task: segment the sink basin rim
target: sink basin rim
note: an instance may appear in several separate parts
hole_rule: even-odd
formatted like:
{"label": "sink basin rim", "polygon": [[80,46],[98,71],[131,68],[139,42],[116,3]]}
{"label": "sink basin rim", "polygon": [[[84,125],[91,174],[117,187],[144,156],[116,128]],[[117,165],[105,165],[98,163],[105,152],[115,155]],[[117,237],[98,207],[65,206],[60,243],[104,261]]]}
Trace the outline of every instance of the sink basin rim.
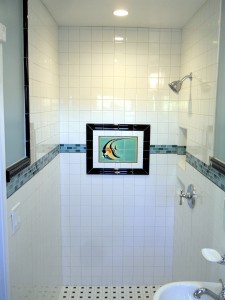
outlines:
{"label": "sink basin rim", "polygon": [[[215,293],[219,293],[221,289],[221,284],[217,282],[213,282],[195,281],[180,281],[176,282],[172,282],[164,285],[159,288],[154,295],[153,300],[170,300],[173,288],[180,287],[177,292],[181,292],[182,290],[182,286],[187,292],[187,297],[184,297],[190,300],[190,299],[194,299],[196,298],[188,296],[190,295],[192,296],[192,292],[199,288],[207,288],[215,292]],[[174,295],[172,300],[176,300],[176,295]],[[166,296],[166,293],[168,293],[168,296]],[[177,294],[178,298],[180,297]]]}

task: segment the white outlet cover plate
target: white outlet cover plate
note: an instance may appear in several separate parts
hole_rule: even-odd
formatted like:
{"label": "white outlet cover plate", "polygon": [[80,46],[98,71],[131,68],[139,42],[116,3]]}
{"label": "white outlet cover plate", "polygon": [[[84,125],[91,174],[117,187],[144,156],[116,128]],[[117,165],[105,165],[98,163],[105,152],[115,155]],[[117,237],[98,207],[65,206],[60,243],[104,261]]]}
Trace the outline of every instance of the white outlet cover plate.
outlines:
{"label": "white outlet cover plate", "polygon": [[1,22],[0,25],[0,42],[6,42],[6,28]]}
{"label": "white outlet cover plate", "polygon": [[20,202],[18,202],[11,210],[11,218],[12,230],[12,234],[15,234],[19,229],[21,225],[21,221],[20,206]]}

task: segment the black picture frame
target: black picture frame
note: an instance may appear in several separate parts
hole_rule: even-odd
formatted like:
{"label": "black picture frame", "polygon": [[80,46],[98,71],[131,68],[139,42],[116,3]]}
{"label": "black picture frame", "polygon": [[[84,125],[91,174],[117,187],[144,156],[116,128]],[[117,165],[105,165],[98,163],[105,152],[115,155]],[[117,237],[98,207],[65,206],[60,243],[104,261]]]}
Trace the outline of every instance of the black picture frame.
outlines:
{"label": "black picture frame", "polygon": [[25,122],[25,139],[26,137],[25,146],[25,152],[26,154],[24,158],[12,165],[6,169],[6,182],[10,182],[11,178],[20,172],[25,168],[30,165],[31,161],[30,144],[30,119],[29,96],[29,72],[28,49],[28,0],[22,0],[23,4],[23,46],[24,58],[23,56],[24,68],[23,70],[24,74],[24,106],[25,116],[24,114]]}
{"label": "black picture frame", "polygon": [[[86,126],[86,173],[89,174],[114,175],[149,175],[149,167],[150,145],[150,132],[151,126],[144,124],[99,124],[87,123]],[[120,131],[133,132],[131,133],[138,132],[143,132],[142,163],[141,167],[134,168],[120,167],[116,168],[108,167],[95,167],[93,163],[93,156],[94,150],[93,135],[94,131],[107,131],[105,130],[112,132],[112,135],[114,135],[116,131]],[[119,165],[123,165],[122,163]]]}

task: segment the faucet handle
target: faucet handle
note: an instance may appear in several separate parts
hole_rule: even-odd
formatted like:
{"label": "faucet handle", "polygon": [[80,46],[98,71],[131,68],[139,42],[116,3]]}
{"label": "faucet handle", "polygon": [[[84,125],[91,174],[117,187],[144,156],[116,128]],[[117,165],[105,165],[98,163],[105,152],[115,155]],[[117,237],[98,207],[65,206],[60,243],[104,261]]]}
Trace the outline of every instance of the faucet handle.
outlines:
{"label": "faucet handle", "polygon": [[180,195],[179,193],[180,200],[179,204],[182,205],[182,201],[184,197],[187,201],[190,208],[194,208],[196,197],[195,186],[194,188],[193,184],[190,184],[187,189],[187,190],[186,194],[183,190],[180,190]]}

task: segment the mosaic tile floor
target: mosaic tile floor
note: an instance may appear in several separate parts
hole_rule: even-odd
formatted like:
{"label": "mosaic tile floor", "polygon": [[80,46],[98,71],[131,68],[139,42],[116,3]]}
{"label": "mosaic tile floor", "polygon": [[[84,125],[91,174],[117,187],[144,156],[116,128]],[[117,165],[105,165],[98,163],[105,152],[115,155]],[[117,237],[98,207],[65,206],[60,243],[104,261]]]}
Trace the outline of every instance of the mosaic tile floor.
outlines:
{"label": "mosaic tile floor", "polygon": [[60,286],[55,287],[45,286],[39,286],[35,287],[35,286],[26,287],[22,287],[12,286],[10,291],[12,300],[13,299],[20,300],[58,300],[59,295],[61,295],[62,287]]}
{"label": "mosaic tile floor", "polygon": [[152,300],[153,296],[156,291],[160,286],[159,285],[155,286],[92,286],[73,286],[63,287],[61,291],[60,296],[58,300],[66,300],[70,299],[83,300],[141,300]]}

